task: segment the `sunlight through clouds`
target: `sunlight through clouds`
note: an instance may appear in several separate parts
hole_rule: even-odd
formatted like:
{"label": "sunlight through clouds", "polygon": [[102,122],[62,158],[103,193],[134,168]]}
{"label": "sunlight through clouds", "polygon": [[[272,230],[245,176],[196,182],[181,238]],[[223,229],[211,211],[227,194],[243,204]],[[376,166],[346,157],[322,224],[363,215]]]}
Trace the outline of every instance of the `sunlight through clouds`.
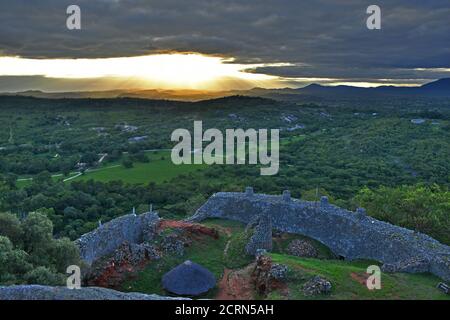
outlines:
{"label": "sunlight through clouds", "polygon": [[143,85],[158,84],[159,87],[182,88],[211,89],[215,83],[227,80],[242,81],[257,84],[262,84],[269,87],[273,86],[279,77],[264,74],[252,73],[251,70],[260,67],[285,65],[289,64],[241,64],[233,63],[234,59],[214,56],[209,56],[193,53],[185,54],[175,53],[173,54],[159,54],[135,57],[106,58],[94,59],[28,59],[17,57],[0,57],[0,76],[43,76],[49,78],[78,79],[100,78],[111,77],[109,78],[140,79]]}

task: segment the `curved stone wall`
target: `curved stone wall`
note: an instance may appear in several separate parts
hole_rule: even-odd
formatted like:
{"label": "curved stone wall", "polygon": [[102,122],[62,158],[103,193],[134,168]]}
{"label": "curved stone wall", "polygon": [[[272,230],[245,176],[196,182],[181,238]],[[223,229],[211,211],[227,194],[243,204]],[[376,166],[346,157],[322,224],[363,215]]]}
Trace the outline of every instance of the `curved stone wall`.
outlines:
{"label": "curved stone wall", "polygon": [[439,276],[445,280],[450,282],[450,247],[440,243],[427,235],[380,221],[366,215],[364,209],[358,209],[356,213],[329,204],[327,198],[323,197],[320,202],[310,202],[290,198],[289,192],[285,192],[282,196],[255,194],[250,189],[243,193],[216,193],[188,220],[195,221],[200,221],[206,218],[214,217],[235,220],[247,223],[251,221],[254,216],[263,214],[270,216],[274,228],[283,232],[296,233],[310,237],[319,241],[328,247],[336,254],[350,260],[357,259],[372,259],[386,264],[399,265],[418,260],[422,261],[425,266],[421,268]]}

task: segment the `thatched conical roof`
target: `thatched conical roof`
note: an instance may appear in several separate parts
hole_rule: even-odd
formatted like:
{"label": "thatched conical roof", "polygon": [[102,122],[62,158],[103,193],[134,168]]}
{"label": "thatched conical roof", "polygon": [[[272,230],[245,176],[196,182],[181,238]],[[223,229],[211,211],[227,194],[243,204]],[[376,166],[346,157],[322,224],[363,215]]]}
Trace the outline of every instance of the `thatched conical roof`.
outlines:
{"label": "thatched conical roof", "polygon": [[162,281],[163,287],[168,291],[179,295],[194,296],[201,295],[214,287],[216,283],[215,276],[207,269],[198,264],[197,264],[188,260],[174,268],[163,276]]}

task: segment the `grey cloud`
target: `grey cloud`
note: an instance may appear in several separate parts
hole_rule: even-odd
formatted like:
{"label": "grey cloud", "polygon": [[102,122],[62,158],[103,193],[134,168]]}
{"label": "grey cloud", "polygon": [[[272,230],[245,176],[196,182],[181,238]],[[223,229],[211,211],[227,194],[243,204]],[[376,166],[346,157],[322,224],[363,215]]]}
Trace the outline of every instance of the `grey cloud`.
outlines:
{"label": "grey cloud", "polygon": [[[305,1],[291,0],[242,1],[210,0],[80,0],[76,1],[56,0],[27,1],[23,0],[0,0],[0,50],[1,54],[40,58],[49,57],[102,57],[142,55],[166,50],[187,51],[234,56],[241,63],[252,62],[286,62],[306,64],[310,67],[266,68],[256,71],[292,77],[326,77],[351,79],[402,78],[436,78],[447,74],[440,72],[411,70],[415,68],[449,68],[450,60],[450,5],[448,0],[421,1],[415,0],[382,0],[377,2],[382,9],[382,30],[368,31],[365,24],[367,6],[373,3],[368,0],[350,0],[346,1],[330,0]],[[68,31],[65,27],[65,10],[67,6],[76,2],[82,9],[82,31]]]}

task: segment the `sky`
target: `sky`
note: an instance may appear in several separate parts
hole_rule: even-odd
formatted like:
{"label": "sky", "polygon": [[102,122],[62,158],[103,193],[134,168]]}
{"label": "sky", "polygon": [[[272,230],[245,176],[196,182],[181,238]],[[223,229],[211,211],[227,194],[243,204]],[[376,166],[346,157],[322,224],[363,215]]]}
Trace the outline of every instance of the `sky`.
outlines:
{"label": "sky", "polygon": [[[405,85],[419,85],[439,78],[450,77],[450,0],[390,0],[386,1],[344,0],[247,0],[243,1],[205,0],[0,0],[0,91],[42,90],[47,91],[81,91],[127,89],[184,89],[217,90],[248,89],[255,87],[277,88],[288,87],[301,87],[311,83],[374,86],[382,84]],[[66,26],[66,8],[74,3],[81,8],[81,30],[68,30]],[[381,9],[381,30],[370,30],[366,27],[367,7],[376,3]]]}

